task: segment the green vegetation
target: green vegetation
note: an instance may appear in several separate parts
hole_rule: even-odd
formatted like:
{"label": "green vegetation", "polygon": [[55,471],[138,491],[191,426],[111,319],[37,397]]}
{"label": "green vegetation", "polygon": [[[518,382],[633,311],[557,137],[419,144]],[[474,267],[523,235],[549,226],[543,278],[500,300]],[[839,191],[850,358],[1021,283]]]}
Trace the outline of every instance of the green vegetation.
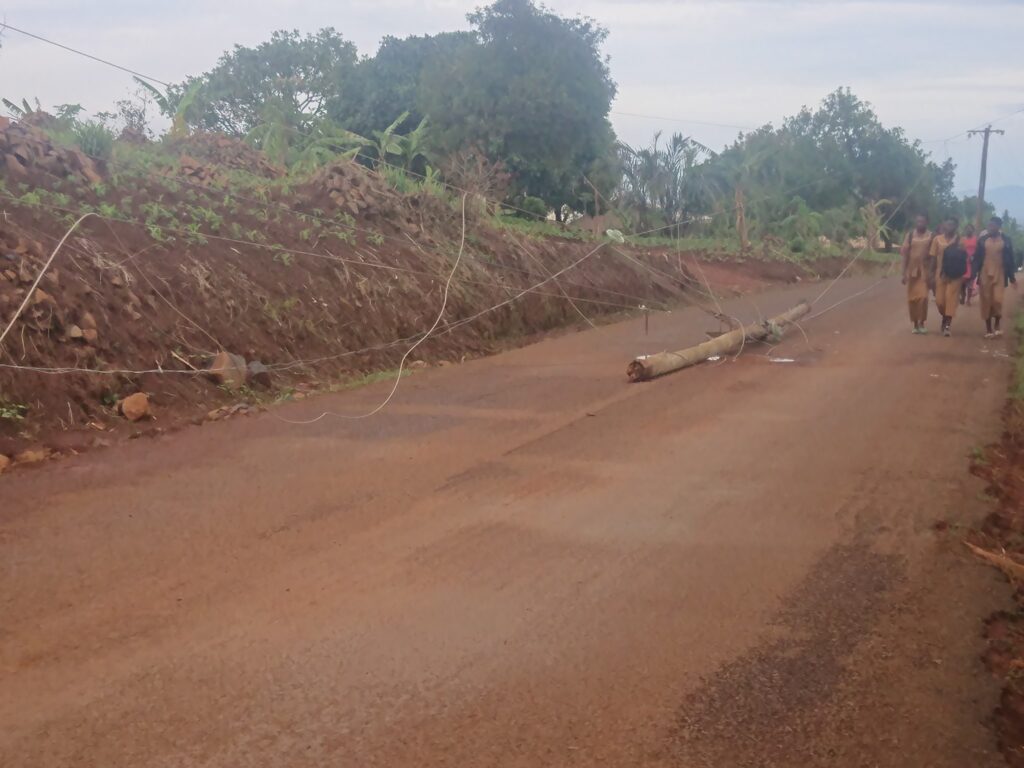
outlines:
{"label": "green vegetation", "polygon": [[[109,218],[142,218],[157,243],[179,238],[197,247],[221,232],[237,240],[270,243],[273,226],[300,215],[299,239],[315,245],[332,238],[355,245],[355,219],[343,210],[298,214],[281,208],[326,165],[343,161],[359,162],[402,196],[432,195],[455,207],[463,191],[473,195],[474,214],[489,217],[497,227],[526,235],[595,239],[598,229],[572,226],[587,215],[608,216],[603,226],[623,230],[634,244],[790,259],[808,259],[893,246],[916,213],[973,215],[973,201],[954,198],[952,163],[937,163],[900,129],[883,126],[870,106],[842,87],[827,95],[820,105],[740,136],[719,152],[683,134],[655,135],[649,146],[630,147],[617,140],[607,118],[616,89],[603,48],[607,31],[589,18],[560,16],[533,0],[498,0],[469,14],[470,31],[384,40],[374,56],[359,59],[354,46],[330,27],[311,34],[280,30],[263,43],[226,52],[212,69],[162,91],[137,78],[135,95],[117,102],[114,110],[86,120],[79,104],[60,105],[48,116],[37,102],[3,100],[9,111],[49,132],[55,139],[108,162],[109,186],[85,189],[77,179],[52,184],[49,199],[29,187],[14,193],[26,204],[96,211]],[[220,132],[262,150],[284,174],[220,167],[205,188],[178,180],[182,139],[207,131]],[[147,118],[155,108],[172,121],[167,133],[154,142]],[[382,246],[383,238],[371,232],[365,241]],[[1017,223],[1007,220],[1009,234],[1019,234]],[[162,200],[176,200],[173,211]]]}
{"label": "green vegetation", "polygon": [[13,421],[22,421],[29,411],[29,407],[23,404],[11,402],[0,398],[0,420]]}
{"label": "green vegetation", "polygon": [[76,120],[71,127],[75,142],[86,154],[94,158],[104,160],[110,159],[114,145],[114,133],[102,123],[97,121],[80,121]]}

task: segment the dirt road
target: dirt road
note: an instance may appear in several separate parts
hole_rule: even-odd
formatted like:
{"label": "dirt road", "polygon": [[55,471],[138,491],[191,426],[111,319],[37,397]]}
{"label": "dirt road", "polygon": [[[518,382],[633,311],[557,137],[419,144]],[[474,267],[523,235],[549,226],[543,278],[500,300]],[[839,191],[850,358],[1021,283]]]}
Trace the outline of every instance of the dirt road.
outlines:
{"label": "dirt road", "polygon": [[[964,312],[953,339],[909,334],[898,282],[892,281],[812,322],[772,354],[797,361],[773,364],[762,349],[647,384],[627,385],[623,370],[633,354],[690,344],[712,325],[697,309],[652,317],[649,337],[638,320],[550,340],[486,360],[422,373],[404,382],[395,404],[374,419],[289,426],[268,414],[144,440],[3,478],[0,484],[0,765],[17,767],[342,766],[999,766],[987,720],[998,693],[978,662],[980,617],[996,607],[998,577],[962,556],[955,524],[977,520],[986,506],[966,469],[969,450],[995,437],[1008,368],[1001,344],[982,343],[976,310]],[[364,409],[387,389],[377,386],[279,408],[287,419]],[[785,289],[756,298],[766,316],[816,291]],[[840,283],[830,301],[859,291],[869,280]],[[752,320],[753,303],[737,299],[728,310]],[[954,524],[947,535],[931,530],[940,518]]]}

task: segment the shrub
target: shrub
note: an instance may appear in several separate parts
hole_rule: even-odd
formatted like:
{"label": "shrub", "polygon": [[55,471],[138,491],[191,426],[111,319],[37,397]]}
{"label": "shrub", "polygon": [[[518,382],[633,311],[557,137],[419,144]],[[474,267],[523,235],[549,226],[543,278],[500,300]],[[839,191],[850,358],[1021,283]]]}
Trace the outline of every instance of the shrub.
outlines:
{"label": "shrub", "polygon": [[101,123],[93,121],[76,122],[72,130],[76,143],[84,153],[94,158],[105,160],[110,159],[114,145],[114,136],[111,130]]}
{"label": "shrub", "polygon": [[542,221],[547,218],[549,211],[547,204],[541,199],[533,196],[525,196],[517,206],[518,210],[514,211],[515,215],[521,218],[528,218]]}

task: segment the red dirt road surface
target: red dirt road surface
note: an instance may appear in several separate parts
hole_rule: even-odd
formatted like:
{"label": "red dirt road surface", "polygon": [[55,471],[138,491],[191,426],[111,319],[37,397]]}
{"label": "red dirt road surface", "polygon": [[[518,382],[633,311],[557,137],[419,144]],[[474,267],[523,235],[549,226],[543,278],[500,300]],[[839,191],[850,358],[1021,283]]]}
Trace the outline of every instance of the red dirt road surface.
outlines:
{"label": "red dirt road surface", "polygon": [[[631,356],[697,342],[714,323],[696,309],[652,316],[649,337],[640,319],[562,337],[466,365],[430,370],[404,381],[393,404],[374,419],[291,426],[275,418],[306,419],[326,409],[354,414],[375,404],[390,384],[294,403],[258,417],[194,429],[4,476],[0,482],[0,765],[14,767],[282,766],[460,766],[1001,766],[988,721],[999,692],[981,666],[980,618],[999,607],[998,574],[966,559],[956,529],[983,516],[982,483],[967,474],[968,453],[996,437],[1008,370],[1004,343],[984,343],[975,307],[961,313],[952,339],[910,335],[899,283],[894,279],[793,332],[768,358],[764,347],[646,384],[627,384],[624,369]],[[817,292],[813,286],[764,294],[755,300],[766,316]],[[872,282],[858,278],[840,283],[824,303],[850,296]],[[747,321],[757,316],[749,299],[725,307]]]}

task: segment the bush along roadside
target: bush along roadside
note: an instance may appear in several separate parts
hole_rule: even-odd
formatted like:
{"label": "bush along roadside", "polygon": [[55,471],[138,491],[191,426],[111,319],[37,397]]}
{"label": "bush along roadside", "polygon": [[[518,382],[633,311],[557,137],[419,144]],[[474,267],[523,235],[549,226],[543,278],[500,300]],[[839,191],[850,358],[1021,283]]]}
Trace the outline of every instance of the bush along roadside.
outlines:
{"label": "bush along roadside", "polygon": [[988,644],[984,660],[991,672],[1004,682],[1001,700],[994,716],[994,724],[1001,749],[1011,768],[1024,768],[1024,310],[1017,314],[1015,325],[1017,350],[1010,389],[1004,413],[1004,430],[1000,440],[974,456],[971,472],[987,482],[987,492],[995,503],[995,508],[972,538],[976,544],[968,544],[974,553],[1002,571],[1014,587],[1014,610],[995,613],[985,624],[985,634]]}

